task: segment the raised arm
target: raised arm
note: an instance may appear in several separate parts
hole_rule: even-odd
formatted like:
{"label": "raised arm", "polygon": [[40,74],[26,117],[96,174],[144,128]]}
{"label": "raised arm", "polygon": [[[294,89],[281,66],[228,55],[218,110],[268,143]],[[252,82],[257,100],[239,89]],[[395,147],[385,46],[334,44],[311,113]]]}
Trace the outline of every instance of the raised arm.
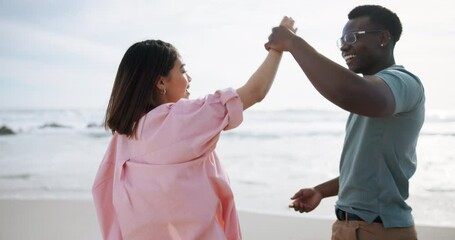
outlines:
{"label": "raised arm", "polygon": [[390,89],[386,83],[378,77],[374,76],[360,76],[346,68],[325,57],[319,53],[303,39],[285,28],[281,27],[276,27],[269,38],[269,42],[265,45],[266,49],[275,49],[283,51],[289,51],[297,62],[315,88],[327,99],[345,110],[359,114],[374,117],[387,116],[393,113],[395,106],[394,98]]}
{"label": "raised arm", "polygon": [[[270,49],[264,61],[255,72],[243,86],[237,89],[237,92],[243,102],[243,106],[244,110],[248,108],[256,103],[261,101],[265,97],[269,90],[275,78],[282,55],[282,52]],[[293,27],[294,22],[292,18],[284,17],[280,25],[292,31],[296,31]]]}

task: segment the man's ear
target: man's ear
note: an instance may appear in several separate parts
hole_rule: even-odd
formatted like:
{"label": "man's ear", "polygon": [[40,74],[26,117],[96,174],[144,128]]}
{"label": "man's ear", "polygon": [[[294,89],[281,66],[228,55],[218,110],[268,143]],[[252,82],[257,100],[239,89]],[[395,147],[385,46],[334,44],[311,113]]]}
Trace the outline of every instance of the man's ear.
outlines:
{"label": "man's ear", "polygon": [[389,31],[384,31],[383,33],[382,31],[381,38],[381,46],[386,46],[390,44],[391,44],[392,38],[391,40],[391,35]]}

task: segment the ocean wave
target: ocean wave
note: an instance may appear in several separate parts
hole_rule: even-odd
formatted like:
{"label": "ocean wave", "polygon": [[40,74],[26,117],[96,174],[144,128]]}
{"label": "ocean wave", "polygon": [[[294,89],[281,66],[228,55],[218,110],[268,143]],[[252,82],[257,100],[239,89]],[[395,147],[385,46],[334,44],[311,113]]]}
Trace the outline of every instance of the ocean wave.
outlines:
{"label": "ocean wave", "polygon": [[241,184],[248,185],[263,186],[267,186],[267,184],[263,182],[256,181],[250,180],[239,180],[237,181]]}
{"label": "ocean wave", "polygon": [[455,137],[455,132],[421,132],[421,134],[419,135],[426,136],[440,136],[451,137]]}
{"label": "ocean wave", "polygon": [[24,173],[26,174],[18,174],[4,175],[0,175],[0,179],[29,179],[31,178],[31,174]]}
{"label": "ocean wave", "polygon": [[103,131],[101,132],[91,132],[87,133],[88,136],[92,138],[101,138],[112,137],[112,133],[109,131]]}
{"label": "ocean wave", "polygon": [[271,111],[263,110],[259,110],[247,112],[244,113],[246,119],[252,119],[259,122],[273,122],[292,123],[299,122],[297,123],[320,122],[346,122],[348,115],[346,112],[338,112],[323,110],[310,110],[292,109],[290,110],[275,110]]}
{"label": "ocean wave", "polygon": [[39,128],[73,128],[70,126],[61,124],[54,122],[50,122],[52,123],[46,123],[40,126]]}
{"label": "ocean wave", "polygon": [[449,193],[455,192],[455,188],[428,188],[430,189],[425,189],[429,192],[434,192]]}
{"label": "ocean wave", "polygon": [[[285,137],[293,137],[327,135],[337,136],[344,133],[346,121],[349,113],[344,111],[338,111],[306,109],[287,109],[285,110],[260,110],[246,111],[244,114],[244,122],[241,127],[242,131],[235,130],[230,136],[234,137],[249,138],[258,138],[273,139]],[[15,134],[46,131],[84,131],[88,129],[97,130],[103,128],[104,110],[99,109],[95,110],[0,110],[0,125],[5,127],[4,132],[10,130]],[[428,111],[422,131],[422,135],[438,135],[452,137],[455,135],[455,113],[447,111],[432,112]],[[93,137],[98,137],[101,135],[97,135]]]}
{"label": "ocean wave", "polygon": [[344,135],[344,132],[342,131],[327,132],[321,131],[296,132],[289,132],[269,133],[258,131],[240,132],[230,131],[232,132],[228,132],[224,133],[224,136],[230,138],[238,138],[245,139],[249,138],[260,139],[264,140],[265,139],[269,139],[292,138],[307,137],[322,136],[328,136],[339,137]]}

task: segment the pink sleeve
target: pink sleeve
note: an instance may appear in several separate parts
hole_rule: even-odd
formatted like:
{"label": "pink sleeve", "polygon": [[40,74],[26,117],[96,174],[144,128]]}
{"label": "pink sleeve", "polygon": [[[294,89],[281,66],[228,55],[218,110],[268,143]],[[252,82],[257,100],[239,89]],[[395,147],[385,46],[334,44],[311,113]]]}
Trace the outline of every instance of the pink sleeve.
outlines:
{"label": "pink sleeve", "polygon": [[221,131],[233,129],[240,125],[243,119],[243,105],[238,95],[234,89],[227,89],[217,91],[213,94],[208,95],[204,98],[196,100],[192,100],[180,101],[176,103],[172,112],[176,116],[176,120],[180,123],[174,125],[177,130],[179,125],[181,129],[176,134],[174,139],[189,140],[184,142],[189,142],[196,151],[200,153],[214,149]]}
{"label": "pink sleeve", "polygon": [[237,93],[234,89],[228,89],[224,91],[219,91],[214,94],[219,94],[220,103],[225,106],[227,112],[228,120],[228,125],[223,129],[225,130],[229,130],[234,128],[240,125],[243,120],[243,104],[240,99],[240,98]]}
{"label": "pink sleeve", "polygon": [[[198,119],[196,123],[194,122],[191,124],[198,124],[202,128],[217,128],[222,127],[222,130],[230,130],[240,125],[243,119],[243,105],[236,91],[231,88],[219,90],[212,94],[207,95],[205,98],[195,100],[194,105],[191,109],[191,111],[195,110],[196,116]],[[180,106],[176,106],[178,112]]]}
{"label": "pink sleeve", "polygon": [[[162,106],[149,112],[139,124],[138,128],[141,129],[141,143],[135,144],[133,152],[137,153],[136,156],[141,155],[146,152],[157,155],[164,162],[175,161],[175,159],[188,160],[199,157],[202,154],[214,150],[220,134],[224,130],[229,130],[239,126],[243,119],[243,105],[238,95],[234,89],[219,90],[202,98],[193,100],[183,99],[173,104]],[[172,151],[168,150],[172,147]]]}

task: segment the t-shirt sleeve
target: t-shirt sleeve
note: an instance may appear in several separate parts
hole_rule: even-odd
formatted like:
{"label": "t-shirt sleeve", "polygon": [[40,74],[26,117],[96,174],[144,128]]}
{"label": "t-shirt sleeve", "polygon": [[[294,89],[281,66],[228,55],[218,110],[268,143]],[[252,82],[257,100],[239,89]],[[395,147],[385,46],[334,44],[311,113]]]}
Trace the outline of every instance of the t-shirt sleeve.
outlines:
{"label": "t-shirt sleeve", "polygon": [[380,72],[376,75],[385,81],[390,88],[393,94],[395,101],[395,109],[394,113],[407,112],[417,107],[424,97],[424,92],[422,84],[418,78],[410,74],[403,71],[393,69],[389,69]]}

